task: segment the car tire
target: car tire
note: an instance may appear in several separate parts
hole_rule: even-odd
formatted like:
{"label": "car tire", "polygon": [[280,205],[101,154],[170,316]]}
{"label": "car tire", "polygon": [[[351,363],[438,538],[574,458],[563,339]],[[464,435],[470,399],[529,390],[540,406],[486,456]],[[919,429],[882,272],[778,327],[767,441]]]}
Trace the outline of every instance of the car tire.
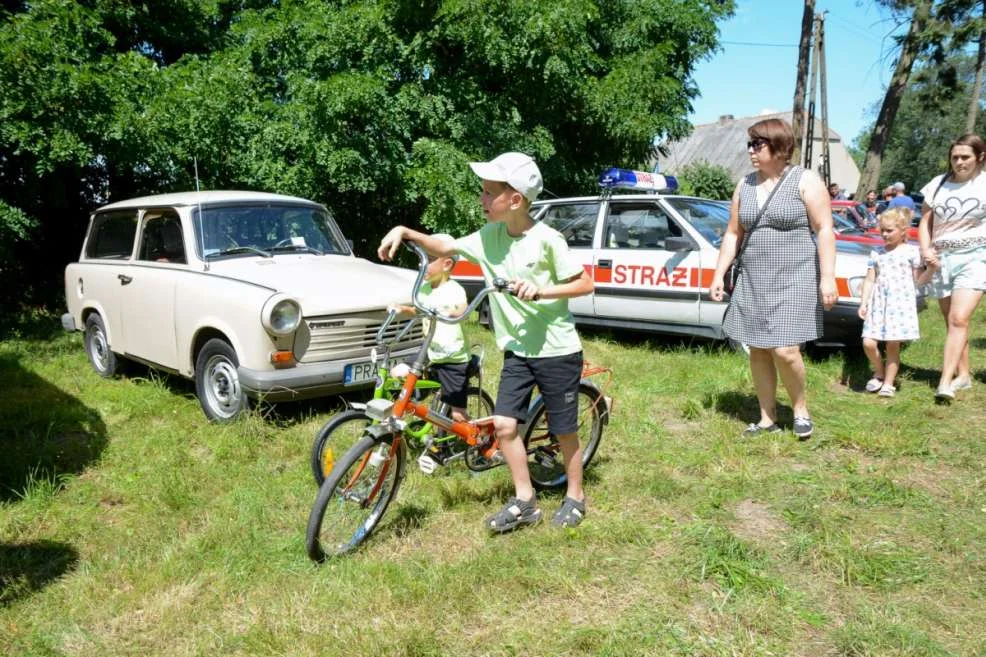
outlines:
{"label": "car tire", "polygon": [[88,316],[85,323],[84,338],[85,349],[91,365],[98,375],[104,378],[111,378],[120,372],[122,368],[122,358],[112,351],[109,344],[104,323],[100,315],[94,312]]}
{"label": "car tire", "polygon": [[238,366],[238,359],[234,350],[225,340],[214,338],[206,342],[197,355],[195,370],[195,381],[196,393],[204,413],[213,422],[228,422],[237,418],[249,408],[249,401],[239,382],[237,370]]}
{"label": "car tire", "polygon": [[748,356],[750,352],[749,346],[745,343],[737,341],[729,337],[727,340],[729,347],[733,350],[737,352],[746,354]]}
{"label": "car tire", "polygon": [[488,299],[484,299],[481,303],[478,309],[478,321],[480,325],[489,330],[492,330],[492,322],[491,311]]}

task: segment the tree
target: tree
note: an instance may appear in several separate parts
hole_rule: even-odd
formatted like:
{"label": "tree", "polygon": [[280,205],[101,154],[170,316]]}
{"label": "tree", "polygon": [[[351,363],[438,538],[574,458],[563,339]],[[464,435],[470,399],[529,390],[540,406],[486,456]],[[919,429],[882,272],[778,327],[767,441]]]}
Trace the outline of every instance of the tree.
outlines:
{"label": "tree", "polygon": [[[976,58],[971,56],[957,56],[946,61],[940,66],[948,69],[954,77],[955,92],[938,99],[938,83],[944,73],[932,70],[933,64],[924,64],[914,72],[914,81],[904,93],[896,119],[885,146],[881,172],[881,182],[874,190],[898,180],[905,183],[909,189],[919,189],[932,177],[948,170],[948,145],[966,130],[968,98],[975,85]],[[871,128],[864,128],[856,140],[855,150],[867,148],[865,141],[871,133]],[[980,114],[974,127],[976,132],[986,132],[986,117]],[[977,102],[984,102],[981,90]],[[934,102],[928,101],[929,95],[936,97]]]}
{"label": "tree", "polygon": [[[894,71],[869,140],[863,168],[856,192],[856,198],[863,198],[868,190],[876,189],[880,178],[882,158],[888,134],[893,125],[896,114],[907,85],[914,62],[924,46],[924,33],[930,18],[932,0],[916,0],[909,30],[900,42],[901,48]],[[899,7],[902,3],[885,0],[886,3]]]}
{"label": "tree", "polygon": [[697,161],[684,166],[679,173],[680,190],[682,194],[722,200],[730,199],[736,184],[727,168],[704,161]]}
{"label": "tree", "polygon": [[604,165],[644,163],[656,134],[679,139],[690,129],[686,117],[697,90],[690,77],[696,62],[716,49],[716,20],[732,12],[732,2],[708,0],[686,3],[667,0],[547,0],[537,3],[502,0],[426,0],[420,3],[326,0],[96,0],[84,3],[39,0],[5,4],[10,12],[0,29],[0,200],[39,222],[39,248],[45,248],[46,278],[59,281],[61,266],[77,254],[88,210],[108,199],[194,187],[193,162],[197,161],[203,188],[241,187],[301,195],[325,202],[352,238],[371,240],[398,221],[461,234],[483,223],[475,198],[478,186],[465,163],[506,150],[522,150],[539,159],[551,194],[584,192]]}

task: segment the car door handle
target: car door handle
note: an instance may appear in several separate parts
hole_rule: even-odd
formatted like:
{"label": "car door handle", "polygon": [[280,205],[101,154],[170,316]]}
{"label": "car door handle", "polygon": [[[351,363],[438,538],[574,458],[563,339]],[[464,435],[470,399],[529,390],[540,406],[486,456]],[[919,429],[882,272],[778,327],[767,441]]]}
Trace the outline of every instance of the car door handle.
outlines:
{"label": "car door handle", "polygon": [[132,282],[132,277],[122,274],[118,274],[118,276],[117,276],[120,281],[122,285],[126,285]]}
{"label": "car door handle", "polygon": [[600,259],[597,263],[597,267],[605,269],[609,269],[612,268],[612,260],[608,259]]}

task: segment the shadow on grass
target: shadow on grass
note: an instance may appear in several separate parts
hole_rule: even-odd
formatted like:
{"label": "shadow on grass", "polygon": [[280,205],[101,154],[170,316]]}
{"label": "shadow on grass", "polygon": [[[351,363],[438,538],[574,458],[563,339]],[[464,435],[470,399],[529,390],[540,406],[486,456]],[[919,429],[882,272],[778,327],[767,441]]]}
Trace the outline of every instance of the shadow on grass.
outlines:
{"label": "shadow on grass", "polygon": [[[759,421],[760,417],[759,403],[755,394],[735,391],[727,391],[706,395],[703,401],[703,406],[746,423]],[[793,410],[789,405],[777,403],[777,423],[782,426],[790,426],[793,421]]]}
{"label": "shadow on grass", "polygon": [[79,556],[76,550],[70,546],[62,543],[42,540],[24,543],[10,544],[0,544],[0,608],[5,607],[38,591],[76,567]]}
{"label": "shadow on grass", "polygon": [[78,474],[98,459],[107,443],[106,428],[99,414],[62,390],[22,367],[18,357],[3,354],[0,358],[0,455],[0,502],[17,499],[26,495],[33,482],[53,482],[59,486],[62,475]]}
{"label": "shadow on grass", "polygon": [[405,537],[422,526],[424,519],[430,515],[430,511],[426,508],[420,505],[412,503],[402,503],[396,508],[389,524],[394,534],[400,537]]}

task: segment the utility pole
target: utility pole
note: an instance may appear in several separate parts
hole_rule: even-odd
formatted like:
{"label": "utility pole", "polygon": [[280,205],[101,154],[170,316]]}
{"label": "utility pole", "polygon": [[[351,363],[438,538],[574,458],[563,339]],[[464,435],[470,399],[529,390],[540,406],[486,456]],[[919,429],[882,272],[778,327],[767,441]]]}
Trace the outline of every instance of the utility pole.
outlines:
{"label": "utility pole", "polygon": [[824,12],[818,14],[816,58],[819,63],[819,75],[821,102],[822,140],[822,153],[823,161],[822,176],[827,187],[831,183],[830,148],[827,101],[826,64],[824,46]]}
{"label": "utility pole", "polygon": [[795,148],[790,161],[797,163],[801,162],[801,156],[804,149],[805,115],[805,88],[810,55],[813,23],[814,6],[815,0],[804,0],[804,8],[802,20],[801,37],[799,44],[799,55],[792,115],[792,127],[795,137]]}
{"label": "utility pole", "polygon": [[815,15],[814,40],[814,53],[811,59],[811,77],[809,85],[809,98],[807,123],[805,132],[803,162],[803,166],[808,169],[814,169],[812,162],[816,111],[816,94],[820,95],[821,117],[822,167],[820,173],[827,186],[831,181],[827,101],[826,72],[824,50],[824,12]]}

